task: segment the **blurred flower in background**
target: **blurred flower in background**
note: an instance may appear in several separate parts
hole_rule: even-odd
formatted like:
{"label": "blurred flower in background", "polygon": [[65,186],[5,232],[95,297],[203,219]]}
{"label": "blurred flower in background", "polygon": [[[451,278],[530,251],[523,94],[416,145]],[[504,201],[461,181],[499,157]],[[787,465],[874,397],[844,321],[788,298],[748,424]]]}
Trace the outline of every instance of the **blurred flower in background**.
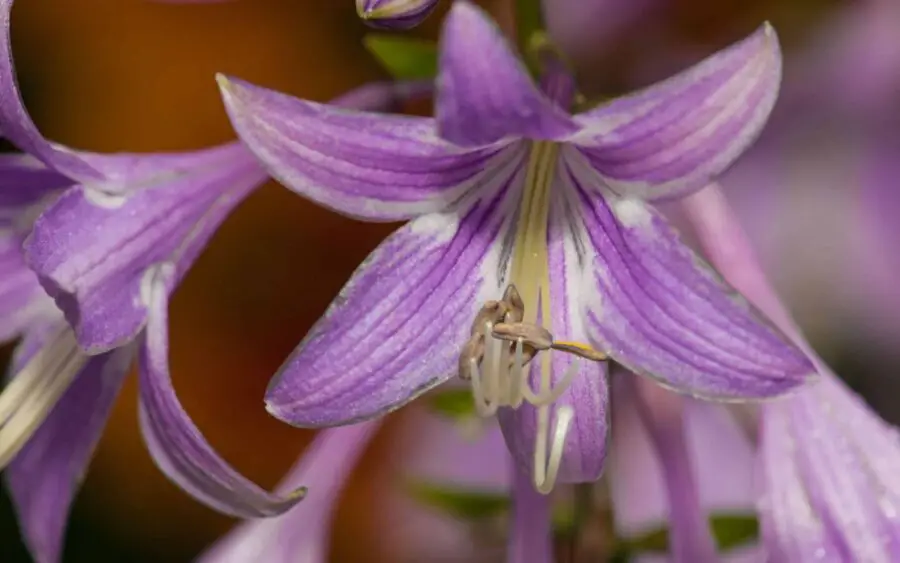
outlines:
{"label": "blurred flower in background", "polygon": [[[776,285],[821,353],[889,419],[900,421],[897,339],[900,319],[896,217],[900,143],[900,13],[892,0],[755,0],[747,3],[704,0],[548,0],[550,33],[571,58],[588,97],[607,98],[657,80],[748,34],[765,19],[779,30],[785,53],[785,82],[773,118],[757,145],[722,181]],[[368,31],[349,0],[246,0],[198,5],[114,0],[18,0],[13,37],[21,88],[35,121],[48,138],[93,151],[162,151],[198,149],[234,138],[212,77],[220,71],[308,99],[327,100],[357,85],[387,77],[361,41]],[[279,423],[265,414],[262,401],[268,379],[324,310],[354,268],[394,227],[358,223],[327,212],[271,184],[253,195],[227,220],[173,298],[170,363],[181,402],[216,448],[253,480],[271,486],[280,479],[314,435]],[[503,516],[510,509],[503,494],[512,484],[503,459],[486,459],[503,441],[496,427],[480,428],[447,413],[421,404],[390,416],[343,489],[326,548],[330,562],[413,561],[470,560],[475,546],[486,561],[500,561],[505,543]],[[121,394],[72,518],[65,561],[191,561],[233,524],[194,502],[158,474],[143,449],[138,432],[133,377]],[[27,561],[9,507],[0,504],[2,562]],[[645,505],[649,514],[629,515],[630,521],[604,522],[597,529],[651,535],[661,507]],[[746,506],[742,478],[723,501],[701,476],[700,497],[729,508]],[[410,34],[433,39],[449,0]],[[563,516],[554,519],[558,544],[565,544],[567,524]],[[508,22],[509,2],[484,3]],[[715,415],[689,410],[687,425]],[[573,542],[604,546],[605,537]],[[488,465],[473,473],[469,458]],[[468,439],[481,432],[488,441],[474,444]],[[560,497],[554,503],[568,507],[573,501]],[[615,451],[607,472],[618,468]]]}

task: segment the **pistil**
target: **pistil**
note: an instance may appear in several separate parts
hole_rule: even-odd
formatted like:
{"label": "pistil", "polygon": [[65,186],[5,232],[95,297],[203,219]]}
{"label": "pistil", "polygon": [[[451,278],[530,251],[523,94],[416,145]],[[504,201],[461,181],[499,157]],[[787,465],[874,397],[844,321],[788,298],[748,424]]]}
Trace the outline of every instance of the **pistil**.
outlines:
{"label": "pistil", "polygon": [[552,356],[548,353],[542,355],[539,370],[539,388],[535,392],[528,381],[527,364],[542,351],[558,350],[591,361],[601,361],[607,359],[603,354],[582,343],[554,340],[552,335],[548,245],[548,221],[551,190],[559,149],[557,143],[535,142],[532,147],[517,221],[509,284],[501,300],[488,302],[474,320],[470,339],[464,347],[460,360],[460,377],[471,381],[476,410],[482,416],[493,416],[500,407],[519,408],[524,401],[537,408],[537,431],[535,439],[533,480],[537,491],[546,494],[553,489],[562,458],[567,434],[575,412],[569,405],[558,407],[552,431],[550,421],[550,406],[565,393],[578,371],[580,361],[571,362],[555,386],[552,379]]}

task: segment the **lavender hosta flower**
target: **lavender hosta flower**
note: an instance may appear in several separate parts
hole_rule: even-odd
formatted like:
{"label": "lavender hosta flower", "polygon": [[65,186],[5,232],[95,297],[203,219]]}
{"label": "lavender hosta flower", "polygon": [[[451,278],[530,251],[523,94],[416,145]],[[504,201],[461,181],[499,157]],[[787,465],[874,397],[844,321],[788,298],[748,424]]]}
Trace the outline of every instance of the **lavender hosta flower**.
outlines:
{"label": "lavender hosta flower", "polygon": [[[814,370],[806,359],[682,243],[650,202],[688,195],[725,169],[753,141],[774,103],[780,77],[780,55],[774,31],[768,26],[669,81],[572,117],[567,111],[572,90],[567,76],[551,72],[537,89],[496,28],[476,6],[458,0],[444,22],[434,118],[376,115],[307,102],[234,79],[220,78],[224,100],[238,134],[276,179],[301,195],[341,213],[368,221],[410,220],[367,259],[272,382],[266,398],[271,414],[298,427],[330,426],[372,418],[395,409],[460,372],[470,377],[483,412],[498,412],[507,442],[520,465],[532,467],[537,487],[547,491],[557,475],[564,481],[590,481],[600,474],[606,449],[607,401],[605,364],[587,361],[605,356],[666,385],[699,396],[736,399],[776,396],[802,383]],[[523,363],[544,349],[526,370]]]}
{"label": "lavender hosta flower", "polygon": [[[25,335],[15,358],[13,378],[0,395],[0,469],[15,457],[5,473],[26,542],[37,560],[51,563],[59,558],[67,511],[83,476],[118,389],[136,350],[140,352],[141,431],[157,464],[176,483],[203,502],[223,512],[246,517],[275,515],[299,501],[301,491],[285,496],[266,492],[237,473],[211,448],[183,410],[172,387],[168,366],[168,297],[219,224],[238,203],[267,177],[253,158],[239,142],[194,152],[137,155],[127,154],[106,155],[75,151],[42,138],[21,102],[10,50],[10,0],[0,0],[0,128],[6,138],[27,154],[0,156],[0,312],[0,336]],[[374,109],[420,91],[422,86],[384,84],[349,93],[341,102]]]}
{"label": "lavender hosta flower", "polygon": [[370,26],[381,29],[396,30],[405,30],[415,27],[425,19],[437,6],[439,0],[356,0],[356,7],[359,17]]}
{"label": "lavender hosta flower", "polygon": [[242,523],[214,545],[198,559],[198,563],[245,563],[255,561],[270,563],[325,563],[327,559],[328,535],[339,496],[352,470],[378,426],[378,422],[367,422],[356,425],[322,431],[278,488],[285,493],[307,484],[310,490],[304,502],[283,515],[273,518]]}
{"label": "lavender hosta flower", "polygon": [[668,527],[669,555],[637,554],[636,561],[643,563],[665,561],[686,563],[760,561],[757,546],[742,546],[724,553],[718,553],[709,525],[709,518],[717,514],[751,516],[755,513],[756,493],[753,488],[752,470],[754,451],[750,439],[724,406],[682,397],[639,380],[620,379],[614,386],[613,419],[613,443],[608,476],[618,535],[628,540]]}
{"label": "lavender hosta flower", "polygon": [[36,276],[25,264],[22,245],[36,216],[68,183],[67,179],[44,169],[40,163],[29,156],[4,154],[0,158],[0,330],[3,341],[22,335],[22,340],[15,350],[6,385],[0,398],[0,461],[26,545],[39,563],[58,561],[69,507],[97,442],[103,425],[133,358],[136,347],[126,346],[111,352],[89,357],[80,351],[72,331],[66,323],[61,312],[41,287]]}
{"label": "lavender hosta flower", "polygon": [[870,561],[874,563],[896,561],[900,555],[900,440],[897,430],[880,419],[830,371],[805,342],[762,273],[741,229],[721,192],[711,188],[695,195],[684,204],[707,252],[728,279],[763,309],[814,358],[822,379],[781,401],[762,406],[760,435],[761,445],[759,464],[764,484],[761,517],[763,537],[770,561],[782,563]]}

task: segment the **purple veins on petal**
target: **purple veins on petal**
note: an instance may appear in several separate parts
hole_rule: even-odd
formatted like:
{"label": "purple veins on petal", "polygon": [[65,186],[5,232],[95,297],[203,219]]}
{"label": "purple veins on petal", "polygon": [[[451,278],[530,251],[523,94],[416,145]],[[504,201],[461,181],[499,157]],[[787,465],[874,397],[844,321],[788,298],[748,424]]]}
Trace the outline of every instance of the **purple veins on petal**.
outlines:
{"label": "purple veins on petal", "polygon": [[231,144],[202,151],[161,155],[86,155],[86,160],[105,172],[107,185],[122,186],[125,191],[118,193],[103,192],[103,186],[79,185],[68,190],[46,209],[37,221],[25,246],[27,260],[76,331],[81,346],[91,354],[110,350],[134,339],[146,322],[146,308],[140,298],[146,270],[157,262],[170,261],[176,265],[178,279],[182,277],[226,215],[266,177],[240,144]]}

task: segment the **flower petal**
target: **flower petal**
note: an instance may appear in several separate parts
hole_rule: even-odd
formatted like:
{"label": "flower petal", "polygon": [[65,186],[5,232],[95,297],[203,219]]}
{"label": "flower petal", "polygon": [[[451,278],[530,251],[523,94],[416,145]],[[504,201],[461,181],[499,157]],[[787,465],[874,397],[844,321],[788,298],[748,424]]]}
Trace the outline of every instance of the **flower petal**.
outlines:
{"label": "flower petal", "polygon": [[485,12],[466,0],[456,0],[444,22],[441,39],[435,110],[440,136],[459,146],[486,145],[507,137],[526,137],[535,139],[554,140],[567,137],[579,129],[567,113],[539,90],[494,23]]}
{"label": "flower petal", "polygon": [[436,137],[433,118],[375,114],[306,101],[256,86],[240,80],[219,76],[223,99],[235,130],[272,176],[286,187],[319,204],[343,214],[374,221],[394,221],[444,209],[473,186],[474,180],[498,149],[463,150]]}
{"label": "flower petal", "polygon": [[28,261],[75,330],[81,346],[91,354],[110,350],[132,340],[143,327],[146,319],[146,306],[141,296],[147,269],[156,262],[171,261],[177,265],[177,276],[181,278],[225,217],[265,176],[242,145],[236,143],[198,152],[139,156],[134,155],[90,156],[106,173],[109,180],[125,187],[123,192],[105,193],[88,186],[76,186],[57,199],[36,222],[32,233],[25,246]]}
{"label": "flower petal", "polygon": [[27,329],[30,324],[45,313],[55,314],[56,307],[41,287],[34,272],[27,267],[24,256],[23,243],[37,215],[61,189],[71,184],[71,180],[48,169],[39,161],[28,155],[2,154],[0,158],[0,341],[12,339]]}
{"label": "flower petal", "polygon": [[314,327],[271,382],[266,398],[269,411],[278,418],[296,426],[311,427],[337,425],[371,418],[395,409],[457,373],[459,354],[475,316],[484,302],[499,295],[505,264],[502,246],[516,200],[514,186],[522,182],[522,147],[516,147],[514,158],[503,167],[486,171],[479,191],[448,212],[423,216],[395,232],[366,259],[319,322]]}
{"label": "flower petal", "polygon": [[26,330],[33,320],[48,307],[55,308],[41,287],[35,274],[26,266],[22,250],[22,236],[12,231],[0,230],[0,341],[6,341],[14,338]]}
{"label": "flower petal", "polygon": [[174,264],[162,264],[153,270],[147,285],[148,317],[145,337],[140,356],[140,420],[143,437],[156,464],[165,475],[197,500],[222,513],[243,518],[249,518],[278,515],[288,510],[303,498],[305,490],[299,489],[289,494],[275,494],[265,491],[239,474],[213,450],[183,409],[172,386],[168,363],[168,297],[177,275]]}
{"label": "flower petal", "polygon": [[513,509],[508,540],[508,551],[506,559],[508,563],[553,563],[552,497],[536,492],[531,475],[513,467]]}
{"label": "flower petal", "polygon": [[762,420],[762,470],[765,492],[761,516],[763,534],[773,562],[860,561],[888,562],[900,559],[900,525],[895,507],[900,505],[900,450],[897,430],[881,420],[834,376],[828,373],[821,381],[783,402],[765,405]]}
{"label": "flower petal", "polygon": [[310,490],[304,502],[289,512],[276,518],[249,521],[241,524],[217,542],[198,559],[198,563],[244,563],[263,560],[267,563],[324,563],[329,542],[328,533],[341,490],[379,424],[374,422],[322,431],[278,488],[282,494],[307,484]]}
{"label": "flower petal", "polygon": [[750,37],[716,54],[690,69],[653,87],[612,102],[576,117],[584,129],[571,140],[580,145],[592,165],[602,176],[607,187],[619,195],[647,199],[669,198],[684,195],[703,187],[732,164],[757,137],[774,106],[781,80],[781,56],[775,30],[766,23]]}
{"label": "flower petal", "polygon": [[[384,457],[391,463],[385,470],[400,475],[400,484],[429,484],[448,491],[473,492],[508,495],[511,488],[511,467],[508,451],[498,425],[494,420],[471,420],[472,425],[427,411],[427,396],[404,411],[404,418]],[[376,524],[378,537],[386,552],[385,559],[392,561],[478,561],[488,555],[495,542],[483,542],[473,527],[473,523],[426,505],[412,495],[405,486],[384,489],[376,501],[384,512]]]}
{"label": "flower petal", "polygon": [[[81,484],[114,402],[134,358],[135,346],[130,345],[90,359],[43,423],[5,471],[5,475],[23,538],[36,562],[47,563],[60,561],[64,535],[71,504]],[[30,354],[17,354],[14,370],[20,371]]]}
{"label": "flower petal", "polygon": [[[558,479],[562,482],[590,482],[599,478],[606,458],[609,426],[607,364],[589,362],[568,354],[557,352],[544,352],[552,354],[551,369],[553,386],[558,385],[569,367],[574,361],[579,365],[570,385],[550,409],[550,425],[556,425],[561,407],[572,407],[574,415],[565,443]],[[553,190],[549,215],[548,240],[551,322],[541,320],[557,340],[576,342],[588,342],[588,334],[583,311],[585,299],[592,289],[589,273],[583,267],[588,263],[583,243],[572,236],[571,225],[577,218],[578,208],[572,206],[560,190]],[[527,403],[516,409],[503,409],[497,413],[513,457],[517,460],[521,471],[533,470],[535,443],[538,431],[538,409]],[[539,357],[531,363],[531,387],[538,390],[542,362]]]}
{"label": "flower petal", "polygon": [[0,67],[0,134],[14,144],[21,150],[39,159],[54,171],[79,181],[90,181],[102,179],[102,175],[81,159],[78,155],[64,147],[49,142],[40,134],[24,106],[18,87],[11,49],[10,32],[10,14],[14,0],[0,0]]}
{"label": "flower petal", "polygon": [[639,200],[597,195],[593,173],[572,149],[563,159],[568,171],[565,191],[575,206],[581,206],[582,224],[575,226],[596,254],[592,267],[597,293],[584,300],[588,310],[588,330],[598,346],[615,360],[640,375],[647,375],[676,390],[704,397],[722,399],[745,399],[777,396],[801,384],[816,372],[806,355],[790,343],[681,241],[662,216]]}
{"label": "flower petal", "polygon": [[[647,381],[633,378],[627,375],[618,382],[614,405],[614,443],[610,476],[617,528],[629,538],[663,526],[669,529],[671,561],[688,563],[721,561],[708,522],[713,509],[736,508],[751,515],[755,512],[752,478],[748,468],[752,466],[753,450],[748,440],[722,406],[705,404],[673,394]],[[736,506],[731,501],[741,490],[744,494]]]}

